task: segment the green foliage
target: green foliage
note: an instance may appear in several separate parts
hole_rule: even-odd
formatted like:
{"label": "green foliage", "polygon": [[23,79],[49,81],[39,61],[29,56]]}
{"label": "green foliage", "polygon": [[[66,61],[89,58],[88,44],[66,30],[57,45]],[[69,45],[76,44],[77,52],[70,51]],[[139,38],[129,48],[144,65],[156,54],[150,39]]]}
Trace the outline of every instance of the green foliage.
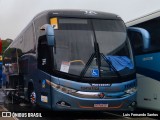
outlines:
{"label": "green foliage", "polygon": [[2,40],[2,53],[4,53],[4,52],[7,48],[12,42],[14,40],[8,39],[4,40]]}

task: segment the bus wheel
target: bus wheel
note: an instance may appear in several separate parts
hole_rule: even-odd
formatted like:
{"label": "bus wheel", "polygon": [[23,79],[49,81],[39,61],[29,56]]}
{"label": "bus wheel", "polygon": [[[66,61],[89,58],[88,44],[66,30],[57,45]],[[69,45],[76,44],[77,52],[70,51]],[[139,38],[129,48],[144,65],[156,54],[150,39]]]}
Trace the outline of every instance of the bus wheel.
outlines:
{"label": "bus wheel", "polygon": [[33,105],[37,104],[36,103],[36,95],[35,91],[32,91],[30,95],[30,103]]}

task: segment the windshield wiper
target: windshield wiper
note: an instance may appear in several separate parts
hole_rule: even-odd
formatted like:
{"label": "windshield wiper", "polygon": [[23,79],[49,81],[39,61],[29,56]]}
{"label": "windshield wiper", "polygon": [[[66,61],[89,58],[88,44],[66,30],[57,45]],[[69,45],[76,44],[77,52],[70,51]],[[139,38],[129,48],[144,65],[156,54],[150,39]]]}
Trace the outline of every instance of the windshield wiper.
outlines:
{"label": "windshield wiper", "polygon": [[[112,64],[110,60],[108,60],[108,59],[103,53],[99,53],[99,47],[97,42],[94,42],[95,53],[93,53],[86,64],[84,68],[80,74],[80,80],[83,78],[89,67],[94,59],[95,57],[96,59],[96,60],[98,67],[99,72],[100,72],[101,62],[101,57],[105,60],[110,67],[116,74],[119,78],[120,80],[121,78],[121,76],[114,66]],[[101,77],[101,73],[99,73],[99,77]]]}
{"label": "windshield wiper", "polygon": [[80,74],[80,80],[83,78],[89,67],[94,59],[95,58],[96,58],[96,62],[98,66],[99,73],[99,77],[101,77],[101,57],[104,59],[111,68],[117,75],[119,78],[120,80],[121,78],[121,76],[114,66],[112,64],[110,60],[108,60],[108,58],[102,53],[100,53],[99,46],[98,42],[96,41],[94,41],[94,49],[95,51],[91,56],[86,64],[84,68]]}
{"label": "windshield wiper", "polygon": [[104,59],[109,65],[117,75],[120,79],[121,77],[121,75],[119,73],[112,64],[105,56],[104,54],[100,53],[99,46],[98,42],[97,41],[95,32],[92,21],[91,22],[91,26],[93,30],[93,34],[95,39],[94,44],[94,51],[95,51],[91,56],[87,62],[85,66],[81,72],[80,75],[80,80],[83,78],[92,62],[94,59],[95,58],[96,58],[96,62],[98,66],[99,76],[100,78],[101,76],[101,68],[100,70],[101,66],[101,57],[104,58]]}
{"label": "windshield wiper", "polygon": [[[99,51],[99,45],[95,39],[94,44],[94,51],[95,51],[91,56],[85,66],[80,75],[80,80],[83,78],[89,67],[94,59],[95,57],[96,59],[96,64],[97,62],[99,72],[100,72],[101,60],[101,55]],[[99,77],[101,77],[101,74],[99,74]]]}
{"label": "windshield wiper", "polygon": [[[99,72],[100,72],[101,62],[101,55],[99,49],[99,45],[96,40],[94,43],[95,52],[96,62],[97,63]],[[101,77],[101,74],[99,74],[99,77]]]}

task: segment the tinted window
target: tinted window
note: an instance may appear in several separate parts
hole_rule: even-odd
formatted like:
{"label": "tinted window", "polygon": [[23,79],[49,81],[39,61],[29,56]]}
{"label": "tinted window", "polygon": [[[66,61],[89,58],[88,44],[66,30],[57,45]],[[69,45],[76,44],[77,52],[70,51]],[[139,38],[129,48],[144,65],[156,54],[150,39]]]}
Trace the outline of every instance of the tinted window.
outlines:
{"label": "tinted window", "polygon": [[160,47],[160,17],[158,18],[157,18],[144,22],[134,26],[139,27],[146,29],[149,33],[150,35],[151,40],[150,38],[150,48],[146,51],[143,52],[148,52],[159,51],[160,49],[159,45]]}

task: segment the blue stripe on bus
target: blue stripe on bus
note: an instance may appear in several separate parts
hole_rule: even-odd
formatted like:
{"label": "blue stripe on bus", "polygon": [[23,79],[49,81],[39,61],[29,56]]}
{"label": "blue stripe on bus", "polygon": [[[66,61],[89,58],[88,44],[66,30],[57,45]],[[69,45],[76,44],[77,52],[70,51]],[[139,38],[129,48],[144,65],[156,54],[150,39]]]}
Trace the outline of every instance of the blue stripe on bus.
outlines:
{"label": "blue stripe on bus", "polygon": [[148,69],[139,67],[137,67],[137,73],[139,73],[140,74],[154,79],[160,81],[160,72]]}
{"label": "blue stripe on bus", "polygon": [[152,73],[152,71],[159,72],[160,72],[160,66],[159,68],[160,64],[160,52],[156,53],[149,54],[139,55],[135,57],[136,65],[139,69],[140,68],[146,69],[148,70],[146,71],[151,70]]}

